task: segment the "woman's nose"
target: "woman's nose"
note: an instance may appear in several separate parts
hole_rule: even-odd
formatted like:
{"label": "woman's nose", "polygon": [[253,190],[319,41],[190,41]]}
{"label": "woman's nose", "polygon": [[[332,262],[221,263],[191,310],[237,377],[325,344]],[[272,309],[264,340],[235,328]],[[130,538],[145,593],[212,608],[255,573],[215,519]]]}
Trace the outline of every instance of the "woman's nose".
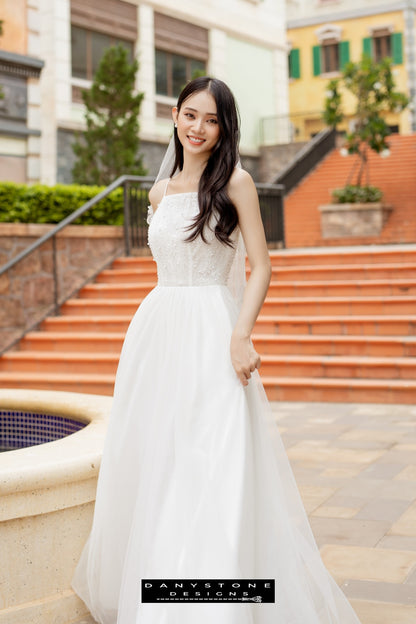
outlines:
{"label": "woman's nose", "polygon": [[200,134],[203,132],[204,128],[203,124],[203,120],[200,118],[198,118],[194,120],[194,124],[193,125],[196,131]]}

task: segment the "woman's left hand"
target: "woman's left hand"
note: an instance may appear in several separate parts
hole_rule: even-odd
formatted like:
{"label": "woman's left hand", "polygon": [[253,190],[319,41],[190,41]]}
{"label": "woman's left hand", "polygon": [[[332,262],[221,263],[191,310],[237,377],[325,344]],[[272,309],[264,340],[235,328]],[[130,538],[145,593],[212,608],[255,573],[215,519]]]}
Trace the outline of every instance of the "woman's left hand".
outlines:
{"label": "woman's left hand", "polygon": [[239,336],[233,333],[231,339],[230,347],[231,361],[237,375],[243,386],[247,386],[252,372],[260,367],[261,363],[260,357],[252,345],[250,338]]}

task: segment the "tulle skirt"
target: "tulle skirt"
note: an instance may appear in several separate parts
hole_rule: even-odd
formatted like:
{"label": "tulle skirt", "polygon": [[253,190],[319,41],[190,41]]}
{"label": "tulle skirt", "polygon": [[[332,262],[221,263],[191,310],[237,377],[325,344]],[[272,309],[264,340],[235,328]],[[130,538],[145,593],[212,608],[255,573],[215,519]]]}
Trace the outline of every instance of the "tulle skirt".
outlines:
{"label": "tulle skirt", "polygon": [[[254,371],[247,387],[242,386],[230,362],[230,337],[238,315],[237,305],[226,286],[156,286],[142,302],[127,331],[117,372],[113,402],[99,476],[93,524],[71,584],[99,624],[289,624],[360,624],[350,605],[322,563],[300,496],[258,372]],[[141,603],[141,579],[275,579],[275,603],[231,602],[189,602]]]}

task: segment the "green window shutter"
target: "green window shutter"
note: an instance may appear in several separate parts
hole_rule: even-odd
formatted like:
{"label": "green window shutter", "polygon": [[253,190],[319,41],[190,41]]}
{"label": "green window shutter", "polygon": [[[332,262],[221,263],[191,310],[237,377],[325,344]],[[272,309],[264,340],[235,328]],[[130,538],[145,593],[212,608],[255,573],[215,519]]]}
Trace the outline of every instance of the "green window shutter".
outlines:
{"label": "green window shutter", "polygon": [[370,37],[366,37],[364,38],[363,39],[363,54],[365,54],[371,57],[373,56],[372,43],[372,38]]}
{"label": "green window shutter", "polygon": [[300,73],[300,50],[298,49],[292,49],[290,53],[290,77],[294,79],[299,79],[301,74]]}
{"label": "green window shutter", "polygon": [[313,46],[313,75],[318,77],[321,73],[321,46],[319,45],[315,45],[317,46]]}
{"label": "green window shutter", "polygon": [[393,33],[391,36],[391,40],[392,56],[394,64],[403,64],[403,40],[402,33]]}
{"label": "green window shutter", "polygon": [[347,62],[348,63],[350,59],[349,41],[341,41],[339,44],[340,69],[343,70]]}

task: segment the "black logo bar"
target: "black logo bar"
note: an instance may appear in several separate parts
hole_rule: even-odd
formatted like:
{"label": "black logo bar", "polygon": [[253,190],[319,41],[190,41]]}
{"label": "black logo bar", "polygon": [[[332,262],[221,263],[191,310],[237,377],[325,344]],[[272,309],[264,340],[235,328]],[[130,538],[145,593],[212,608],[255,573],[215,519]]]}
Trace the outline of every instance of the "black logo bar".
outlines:
{"label": "black logo bar", "polygon": [[166,602],[242,602],[275,603],[275,579],[141,579],[141,603]]}

